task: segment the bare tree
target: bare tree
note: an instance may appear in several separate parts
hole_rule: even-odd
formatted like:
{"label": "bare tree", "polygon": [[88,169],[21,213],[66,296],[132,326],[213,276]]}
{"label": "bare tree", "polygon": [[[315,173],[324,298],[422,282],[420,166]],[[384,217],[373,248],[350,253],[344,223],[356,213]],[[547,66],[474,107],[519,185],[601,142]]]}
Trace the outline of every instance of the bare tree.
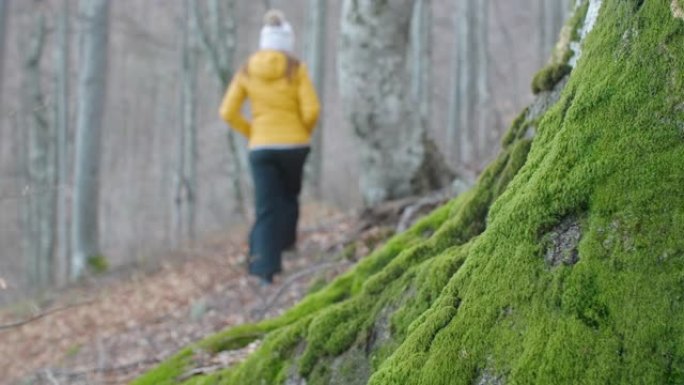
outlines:
{"label": "bare tree", "polygon": [[472,74],[475,64],[474,37],[475,21],[474,17],[475,9],[473,0],[457,0],[454,17],[455,35],[452,59],[452,83],[449,108],[449,117],[447,131],[447,146],[451,162],[465,163],[473,158],[474,141],[471,135],[472,131],[470,128],[474,122],[475,104],[475,83]]}
{"label": "bare tree", "polygon": [[5,45],[7,26],[7,21],[8,5],[10,0],[0,0],[0,106],[2,106],[2,96],[4,67],[5,61]]}
{"label": "bare tree", "polygon": [[30,256],[27,258],[29,282],[38,287],[46,287],[52,282],[54,242],[55,196],[54,184],[55,180],[54,134],[47,117],[47,110],[42,89],[40,64],[44,53],[47,32],[44,13],[38,11],[35,21],[35,28],[24,62],[24,71],[25,113],[28,120],[28,157],[26,166],[28,191],[25,208],[25,251]]}
{"label": "bare tree", "polygon": [[[306,61],[310,71],[312,79],[319,97],[323,97],[324,93],[325,73],[325,52],[327,33],[326,23],[327,13],[327,0],[309,0],[307,14],[307,30]],[[322,154],[323,150],[323,119],[319,119],[318,126],[314,132],[313,139],[312,153],[310,159],[310,174],[315,195],[320,198],[322,193],[321,188],[323,158]]]}
{"label": "bare tree", "polygon": [[[236,46],[236,0],[221,1],[217,0],[208,0],[207,18],[202,17],[203,13],[197,0],[193,0],[192,14],[199,40],[204,51],[209,60],[210,65],[220,85],[219,93],[224,93],[234,73],[234,58]],[[246,210],[245,195],[243,191],[243,181],[244,171],[246,167],[240,153],[235,132],[230,129],[227,134],[229,151],[231,158],[230,164],[234,197],[238,211],[246,217]]]}
{"label": "bare tree", "polygon": [[57,250],[55,258],[55,277],[58,284],[63,284],[68,280],[69,252],[68,210],[69,176],[68,148],[69,126],[69,55],[70,51],[69,36],[69,15],[70,9],[69,0],[62,0],[58,18],[57,35],[57,43],[55,47],[55,123],[57,135],[56,151],[57,165],[57,177],[56,181],[57,191],[57,217],[56,221],[57,239]]}
{"label": "bare tree", "polygon": [[76,131],[75,178],[73,205],[71,278],[75,279],[83,273],[86,261],[90,258],[100,255],[98,230],[99,212],[100,163],[101,133],[105,105],[107,64],[109,13],[110,0],[81,0],[79,4],[80,22],[80,63],[78,85],[78,107]]}
{"label": "bare tree", "polygon": [[411,93],[414,105],[417,109],[418,113],[413,115],[417,120],[415,124],[424,126],[429,129],[431,103],[432,59],[431,61],[432,49],[432,0],[416,0],[411,23]]}
{"label": "bare tree", "polygon": [[196,233],[197,167],[197,124],[196,120],[197,98],[197,53],[195,25],[192,15],[193,0],[184,0],[183,44],[181,56],[181,73],[182,83],[179,133],[178,137],[177,168],[175,177],[174,200],[175,205],[174,216],[174,221],[176,244],[184,238],[194,240]]}
{"label": "bare tree", "polygon": [[414,0],[403,0],[390,3],[370,0],[345,0],[343,7],[339,64],[339,83],[346,116],[355,134],[359,139],[361,158],[361,191],[366,204],[373,205],[383,201],[421,193],[443,186],[451,181],[452,174],[448,171],[438,150],[429,138],[423,125],[416,126],[412,111],[407,60],[410,21],[414,7]]}
{"label": "bare tree", "polygon": [[458,0],[454,17],[455,32],[456,35],[452,60],[452,92],[450,96],[448,124],[447,131],[447,147],[452,155],[450,161],[460,163],[461,167],[473,167],[476,160],[482,149],[486,146],[489,137],[488,133],[491,129],[491,100],[489,78],[488,24],[489,0]]}
{"label": "bare tree", "polygon": [[476,152],[478,159],[481,159],[484,152],[489,144],[488,141],[491,136],[490,134],[493,130],[492,124],[494,120],[491,117],[492,111],[490,89],[489,64],[490,60],[489,49],[489,0],[477,0],[475,3],[476,9],[475,14],[476,18],[475,41],[475,52],[477,64],[474,68],[476,71],[476,77],[477,99],[476,103],[477,117],[477,124],[473,125],[472,129],[477,131],[472,137],[476,137]]}
{"label": "bare tree", "polygon": [[558,39],[558,35],[566,19],[570,13],[574,0],[538,0],[540,36],[539,43],[539,52],[541,64],[545,63],[549,56]]}

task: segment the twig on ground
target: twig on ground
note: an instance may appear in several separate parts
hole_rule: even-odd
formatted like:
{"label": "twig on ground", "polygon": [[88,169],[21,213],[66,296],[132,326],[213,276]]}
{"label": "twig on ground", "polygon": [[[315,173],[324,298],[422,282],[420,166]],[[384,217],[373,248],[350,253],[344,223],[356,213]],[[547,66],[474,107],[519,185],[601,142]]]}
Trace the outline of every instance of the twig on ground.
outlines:
{"label": "twig on ground", "polygon": [[152,365],[157,364],[161,361],[159,359],[151,358],[118,366],[86,369],[77,371],[53,370],[49,369],[45,370],[60,377],[71,379],[85,376],[93,374],[110,374],[120,372],[125,372],[139,368],[146,365]]}
{"label": "twig on ground", "polygon": [[408,206],[403,210],[395,231],[399,233],[408,229],[415,220],[418,213],[425,208],[433,208],[448,201],[449,196],[441,192],[439,193],[425,197]]}
{"label": "twig on ground", "polygon": [[48,310],[23,320],[11,323],[0,325],[0,332],[5,331],[9,329],[20,327],[27,324],[56,313],[82,306],[90,304],[96,301],[95,299],[91,299],[86,301],[76,303]]}
{"label": "twig on ground", "polygon": [[177,382],[184,382],[189,379],[195,376],[209,374],[217,371],[223,368],[221,365],[215,365],[199,368],[193,369],[189,371],[178,377]]}
{"label": "twig on ground", "polygon": [[53,385],[60,385],[60,384],[54,376],[51,369],[46,369],[45,372],[46,379]]}

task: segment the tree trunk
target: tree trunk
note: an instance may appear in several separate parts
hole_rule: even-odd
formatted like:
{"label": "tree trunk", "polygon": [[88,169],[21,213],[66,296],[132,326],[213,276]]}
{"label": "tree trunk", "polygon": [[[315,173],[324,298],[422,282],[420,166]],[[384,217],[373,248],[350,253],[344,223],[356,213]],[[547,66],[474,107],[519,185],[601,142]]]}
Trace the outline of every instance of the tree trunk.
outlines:
{"label": "tree trunk", "polygon": [[[197,0],[192,0],[192,17],[196,25],[197,37],[207,57],[220,86],[219,93],[224,93],[233,75],[233,65],[236,46],[236,0],[229,0],[222,2],[215,0],[209,0],[209,23],[203,18],[201,8]],[[243,189],[243,179],[246,166],[237,144],[236,134],[231,129],[227,135],[228,149],[230,156],[230,173],[232,177],[233,192],[237,211],[246,218],[246,208],[245,195]]]}
{"label": "tree trunk", "polygon": [[541,63],[544,64],[548,59],[555,45],[567,14],[568,0],[539,0],[539,16],[540,38],[540,45],[539,50]]}
{"label": "tree trunk", "polygon": [[197,97],[197,70],[195,34],[195,24],[191,15],[192,0],[184,0],[184,9],[183,45],[181,63],[182,85],[179,133],[178,137],[179,143],[177,155],[178,159],[175,181],[175,211],[174,215],[176,246],[184,239],[195,240],[196,231],[197,166],[197,128],[196,119]]}
{"label": "tree trunk", "polygon": [[[307,12],[307,29],[306,62],[309,68],[313,83],[320,98],[324,98],[325,70],[325,52],[327,37],[326,18],[327,20],[327,9],[328,5],[327,0],[309,0]],[[313,136],[312,151],[309,162],[309,173],[314,194],[317,198],[321,198],[322,192],[323,144],[323,115],[322,113]]]}
{"label": "tree trunk", "polygon": [[69,0],[62,0],[57,29],[57,44],[55,50],[55,59],[57,71],[55,73],[55,99],[56,103],[55,112],[55,125],[57,133],[56,155],[57,159],[57,219],[56,223],[57,237],[57,250],[55,260],[55,278],[58,285],[64,284],[68,281],[69,273],[69,245],[68,196],[70,191],[69,174],[68,144],[69,132],[69,55],[70,51],[69,36],[69,15],[70,11]]}
{"label": "tree trunk", "polygon": [[40,65],[44,52],[46,35],[45,16],[40,11],[36,17],[36,27],[25,61],[25,72],[26,112],[29,121],[28,142],[28,162],[27,166],[28,176],[27,207],[29,211],[26,216],[28,231],[25,235],[28,239],[29,282],[37,288],[47,288],[52,282],[54,247],[55,187],[54,132],[48,121],[46,107],[42,90]]}
{"label": "tree trunk", "polygon": [[[477,146],[476,150],[478,165],[488,152],[488,148],[490,143],[491,133],[495,131],[492,125],[494,119],[491,119],[492,109],[490,92],[491,88],[489,81],[489,24],[489,0],[476,0],[476,29],[475,44],[477,59],[476,75],[477,83],[477,123],[474,127]],[[498,143],[498,138],[494,137],[494,143]]]}
{"label": "tree trunk", "polygon": [[455,27],[454,52],[452,58],[451,82],[452,86],[449,105],[447,135],[447,145],[450,150],[450,159],[461,167],[478,169],[478,161],[484,154],[492,138],[492,110],[489,77],[489,40],[488,36],[489,22],[489,0],[459,0],[456,4],[454,20]]}
{"label": "tree trunk", "polygon": [[5,43],[7,31],[8,11],[9,0],[0,0],[0,113],[2,113],[2,94],[4,82],[4,77],[5,51]]}
{"label": "tree trunk", "polygon": [[457,0],[454,21],[456,33],[454,52],[452,62],[452,91],[449,109],[448,137],[448,145],[451,149],[450,153],[456,153],[450,157],[462,166],[472,161],[475,155],[476,142],[473,134],[477,131],[473,129],[477,121],[475,114],[477,95],[477,63],[478,57],[476,43],[476,12],[474,0]]}
{"label": "tree trunk", "polygon": [[432,53],[432,4],[431,0],[416,0],[411,23],[411,61],[410,65],[411,71],[411,93],[413,106],[415,106],[418,113],[414,113],[415,125],[425,127],[428,132],[430,132],[432,63],[431,57]]}
{"label": "tree trunk", "polygon": [[99,223],[100,152],[101,144],[101,134],[105,104],[106,90],[109,12],[110,0],[81,0],[79,6],[81,28],[80,33],[80,63],[78,85],[78,107],[76,131],[75,177],[73,209],[71,276],[74,280],[82,275],[88,259],[100,255],[98,227]]}
{"label": "tree trunk", "polygon": [[446,157],[451,166],[461,161],[461,133],[463,129],[461,122],[461,111],[463,102],[462,97],[462,80],[461,71],[463,70],[464,60],[461,47],[464,43],[465,36],[462,33],[464,27],[460,22],[464,20],[462,17],[462,0],[455,1],[456,7],[453,16],[453,34],[451,50],[450,83],[450,88],[448,110],[448,116],[446,132]]}
{"label": "tree trunk", "polygon": [[442,158],[428,137],[424,126],[416,126],[411,110],[410,79],[407,69],[409,30],[414,1],[404,0],[391,3],[367,0],[354,1],[346,0],[343,7],[339,63],[339,84],[346,116],[360,143],[361,161],[361,191],[366,205],[373,205],[383,201],[418,194],[441,187],[450,182],[452,175],[447,171]]}

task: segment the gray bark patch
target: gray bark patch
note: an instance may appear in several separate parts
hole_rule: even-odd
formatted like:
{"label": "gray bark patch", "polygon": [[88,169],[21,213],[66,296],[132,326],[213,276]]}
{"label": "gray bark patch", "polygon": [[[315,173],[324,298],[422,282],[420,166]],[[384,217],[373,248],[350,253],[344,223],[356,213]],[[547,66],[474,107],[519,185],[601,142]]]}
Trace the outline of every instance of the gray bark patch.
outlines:
{"label": "gray bark patch", "polygon": [[581,229],[578,217],[571,216],[566,218],[551,231],[547,236],[548,241],[545,256],[545,260],[547,264],[553,267],[558,267],[561,263],[570,266],[576,264],[579,260],[578,244],[581,238]]}
{"label": "gray bark patch", "polygon": [[542,116],[553,106],[560,100],[563,91],[569,79],[569,75],[566,76],[555,84],[552,90],[540,92],[536,97],[532,105],[528,108],[528,112],[526,117],[526,121],[534,121]]}
{"label": "gray bark patch", "polygon": [[673,16],[682,20],[684,20],[684,11],[683,7],[679,4],[677,0],[672,0],[671,5],[671,9]]}
{"label": "gray bark patch", "polygon": [[505,385],[505,380],[503,376],[497,376],[489,369],[485,369],[482,373],[474,383],[474,385]]}
{"label": "gray bark patch", "polygon": [[354,347],[335,359],[331,367],[332,374],[329,384],[334,385],[365,385],[370,377],[371,373],[370,361],[361,347]]}
{"label": "gray bark patch", "polygon": [[[284,383],[286,385],[307,385],[307,380],[301,376],[298,369],[298,365],[296,363],[291,365],[288,369],[288,373]],[[306,344],[302,341],[298,345],[295,350],[293,362],[296,362],[301,356],[306,348]]]}

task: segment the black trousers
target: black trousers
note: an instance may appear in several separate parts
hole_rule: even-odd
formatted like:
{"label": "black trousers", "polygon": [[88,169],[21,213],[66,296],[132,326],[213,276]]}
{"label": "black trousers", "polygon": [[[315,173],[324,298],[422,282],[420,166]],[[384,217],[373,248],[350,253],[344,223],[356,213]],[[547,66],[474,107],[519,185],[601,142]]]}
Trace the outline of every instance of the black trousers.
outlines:
{"label": "black trousers", "polygon": [[308,148],[278,149],[259,149],[251,151],[249,155],[249,160],[255,191],[255,208],[256,220],[251,230],[249,239],[250,255],[249,272],[254,275],[269,278],[282,270],[281,261],[282,251],[296,244],[297,225],[299,217],[299,195],[301,191],[304,163],[309,152]]}

